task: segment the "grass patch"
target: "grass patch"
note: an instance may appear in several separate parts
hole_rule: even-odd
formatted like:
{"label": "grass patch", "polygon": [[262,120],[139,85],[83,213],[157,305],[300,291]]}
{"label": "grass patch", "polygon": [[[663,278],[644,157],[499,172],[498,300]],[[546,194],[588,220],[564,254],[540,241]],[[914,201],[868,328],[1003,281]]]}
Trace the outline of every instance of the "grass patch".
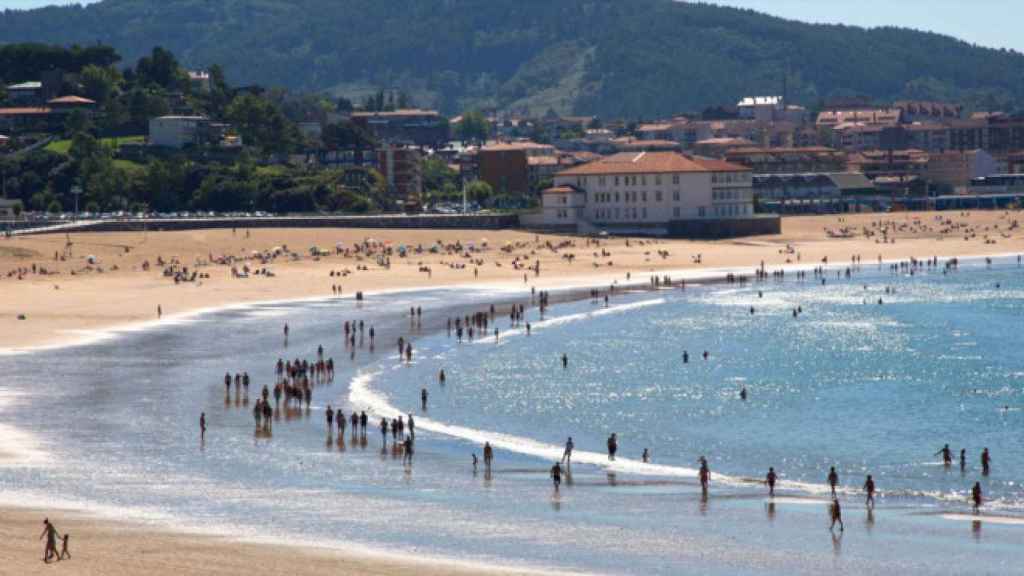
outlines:
{"label": "grass patch", "polygon": [[[127,136],[114,138],[102,138],[98,141],[105,146],[118,147],[125,144],[134,143],[141,143],[145,142],[146,136],[142,135]],[[52,142],[45,147],[45,150],[62,155],[68,155],[72,142],[69,138],[62,140],[57,140]]]}

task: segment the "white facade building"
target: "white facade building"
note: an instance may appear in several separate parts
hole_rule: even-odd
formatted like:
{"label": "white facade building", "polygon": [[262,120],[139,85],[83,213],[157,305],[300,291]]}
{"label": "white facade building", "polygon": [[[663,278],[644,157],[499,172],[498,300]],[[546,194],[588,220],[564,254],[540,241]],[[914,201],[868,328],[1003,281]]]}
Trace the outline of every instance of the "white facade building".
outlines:
{"label": "white facade building", "polygon": [[[641,152],[616,154],[555,174],[554,188],[544,192],[545,222],[552,225],[564,224],[567,217],[558,217],[558,197],[570,196],[565,205],[575,217],[598,227],[611,228],[659,228],[673,221],[750,219],[754,214],[751,172],[747,167],[722,161],[688,156],[674,152]],[[577,191],[578,195],[565,193],[566,188]],[[549,211],[549,197],[553,210]]]}
{"label": "white facade building", "polygon": [[199,116],[165,116],[149,119],[149,145],[153,146],[180,149],[188,145],[196,144],[200,142],[202,132],[209,123],[209,119]]}

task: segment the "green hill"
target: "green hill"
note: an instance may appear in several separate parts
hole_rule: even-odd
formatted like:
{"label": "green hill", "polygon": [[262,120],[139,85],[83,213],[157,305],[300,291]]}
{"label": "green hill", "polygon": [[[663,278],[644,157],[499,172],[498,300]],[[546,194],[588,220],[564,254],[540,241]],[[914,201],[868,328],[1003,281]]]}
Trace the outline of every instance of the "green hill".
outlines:
{"label": "green hill", "polygon": [[305,91],[326,90],[356,98],[376,88],[399,88],[413,95],[415,103],[453,112],[468,106],[492,106],[639,118],[699,110],[710,105],[733,102],[743,95],[781,93],[784,78],[792,100],[812,105],[827,97],[861,95],[881,99],[957,99],[975,107],[1017,108],[1024,94],[1024,55],[1012,51],[985,49],[940,35],[896,28],[875,29],[796,23],[745,10],[663,0],[261,0],[105,0],[88,6],[53,7],[0,13],[0,42],[108,43],[132,62],[158,44],[172,50],[187,65],[199,67],[219,62],[233,84],[258,83]]}

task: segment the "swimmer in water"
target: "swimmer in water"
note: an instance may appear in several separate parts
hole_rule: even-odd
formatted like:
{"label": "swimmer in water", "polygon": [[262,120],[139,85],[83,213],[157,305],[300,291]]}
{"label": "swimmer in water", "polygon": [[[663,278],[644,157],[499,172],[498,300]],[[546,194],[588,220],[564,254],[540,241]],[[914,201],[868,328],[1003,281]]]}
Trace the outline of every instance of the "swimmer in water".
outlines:
{"label": "swimmer in water", "polygon": [[747,390],[746,387],[743,387],[740,392],[740,396],[741,400],[746,401],[748,396]]}

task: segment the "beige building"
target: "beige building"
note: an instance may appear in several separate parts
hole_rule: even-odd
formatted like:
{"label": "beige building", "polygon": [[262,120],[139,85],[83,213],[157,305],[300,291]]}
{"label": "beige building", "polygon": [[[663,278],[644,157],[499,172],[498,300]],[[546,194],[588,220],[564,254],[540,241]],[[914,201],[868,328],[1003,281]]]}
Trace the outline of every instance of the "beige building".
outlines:
{"label": "beige building", "polygon": [[554,188],[544,192],[545,217],[549,214],[548,206],[557,210],[560,205],[567,213],[566,217],[554,217],[546,223],[559,224],[574,218],[599,228],[640,229],[665,230],[674,221],[748,219],[754,216],[751,172],[746,167],[719,160],[688,156],[674,152],[639,152],[617,154],[555,174]]}

